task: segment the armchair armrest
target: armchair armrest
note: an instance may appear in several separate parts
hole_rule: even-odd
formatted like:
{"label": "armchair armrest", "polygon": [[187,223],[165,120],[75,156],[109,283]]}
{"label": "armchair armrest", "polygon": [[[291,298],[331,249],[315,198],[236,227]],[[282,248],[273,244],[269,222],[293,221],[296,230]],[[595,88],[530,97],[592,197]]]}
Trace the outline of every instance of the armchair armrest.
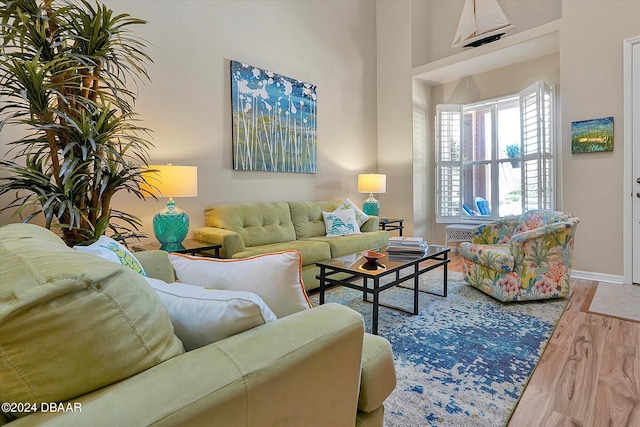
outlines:
{"label": "armchair armrest", "polygon": [[206,226],[194,230],[194,238],[198,240],[222,245],[221,254],[223,258],[231,258],[234,254],[245,250],[245,245],[241,235],[233,231],[214,227]]}
{"label": "armchair armrest", "polygon": [[11,426],[43,425],[68,426],[158,425],[219,426],[230,427],[256,425],[315,425],[346,426],[355,424],[357,409],[364,330],[363,318],[353,310],[337,304],[328,304],[303,311],[173,358],[139,374],[71,401],[71,405],[80,404],[81,412],[38,412],[14,421]]}
{"label": "armchair armrest", "polygon": [[564,221],[545,225],[541,227],[523,232],[512,236],[510,243],[512,253],[522,250],[521,248],[530,241],[541,240],[547,236],[553,236],[555,245],[566,245],[574,234],[575,228],[579,221],[575,216]]}
{"label": "armchair armrest", "polygon": [[508,242],[519,220],[519,216],[507,216],[500,220],[480,225],[474,230],[471,242],[475,244],[502,244]]}

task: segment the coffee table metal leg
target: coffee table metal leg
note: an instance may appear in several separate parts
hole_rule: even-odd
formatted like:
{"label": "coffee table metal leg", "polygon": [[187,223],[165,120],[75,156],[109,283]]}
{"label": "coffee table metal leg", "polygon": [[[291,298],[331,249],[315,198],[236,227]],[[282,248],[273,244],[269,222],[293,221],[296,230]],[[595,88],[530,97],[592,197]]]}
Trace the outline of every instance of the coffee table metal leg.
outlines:
{"label": "coffee table metal leg", "polygon": [[372,334],[377,335],[378,333],[378,324],[379,302],[379,295],[378,290],[379,280],[377,277],[373,279],[373,307],[372,330]]}
{"label": "coffee table metal leg", "polygon": [[325,301],[325,267],[321,266],[320,268],[319,283],[319,305],[323,305]]}
{"label": "coffee table metal leg", "polygon": [[419,292],[419,277],[418,273],[419,269],[419,265],[417,263],[414,268],[415,272],[414,283],[414,315],[418,314]]}
{"label": "coffee table metal leg", "polygon": [[444,252],[444,259],[445,261],[443,266],[444,272],[444,276],[443,274],[444,280],[444,290],[443,297],[447,297],[448,283],[448,262],[446,261],[448,258],[448,252]]}

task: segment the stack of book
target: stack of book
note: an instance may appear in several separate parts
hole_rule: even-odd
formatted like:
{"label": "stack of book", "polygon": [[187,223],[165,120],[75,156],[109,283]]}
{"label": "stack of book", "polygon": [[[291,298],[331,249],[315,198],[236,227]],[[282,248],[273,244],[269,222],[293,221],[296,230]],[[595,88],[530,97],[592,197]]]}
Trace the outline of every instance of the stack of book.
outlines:
{"label": "stack of book", "polygon": [[425,252],[428,246],[427,242],[421,237],[390,237],[388,243],[387,250],[386,250],[390,257],[398,258],[399,257],[410,257],[415,258],[423,255]]}

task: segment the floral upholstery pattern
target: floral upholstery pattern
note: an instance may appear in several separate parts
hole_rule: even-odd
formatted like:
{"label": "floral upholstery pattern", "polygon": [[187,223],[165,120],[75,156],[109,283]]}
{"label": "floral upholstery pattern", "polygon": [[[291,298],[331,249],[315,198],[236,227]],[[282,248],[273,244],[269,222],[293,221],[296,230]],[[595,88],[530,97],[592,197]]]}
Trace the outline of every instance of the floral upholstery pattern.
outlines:
{"label": "floral upholstery pattern", "polygon": [[523,301],[566,297],[569,293],[570,274],[575,231],[580,219],[568,213],[548,210],[536,210],[527,212],[520,217],[510,216],[476,228],[471,242],[461,243],[460,248],[464,278],[469,284],[501,301]]}
{"label": "floral upholstery pattern", "polygon": [[504,245],[486,245],[470,244],[460,248],[460,254],[464,257],[493,270],[505,272],[505,273],[512,272],[514,268],[514,257],[510,254],[508,246]]}

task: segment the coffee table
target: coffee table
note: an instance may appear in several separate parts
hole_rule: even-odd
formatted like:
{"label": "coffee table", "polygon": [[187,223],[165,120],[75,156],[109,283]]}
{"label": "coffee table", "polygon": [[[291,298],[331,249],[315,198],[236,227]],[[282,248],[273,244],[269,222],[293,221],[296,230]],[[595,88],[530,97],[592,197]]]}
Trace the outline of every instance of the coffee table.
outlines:
{"label": "coffee table", "polygon": [[[184,249],[173,250],[169,252],[185,254],[198,255],[209,257],[220,258],[220,250],[223,245],[208,242],[204,242],[191,239],[185,239],[182,243]],[[133,251],[160,250],[162,245],[158,242],[152,242],[154,243],[140,244],[135,244],[131,246]]]}
{"label": "coffee table", "polygon": [[[416,315],[418,314],[418,301],[420,292],[432,294],[443,297],[447,297],[447,271],[449,247],[436,245],[430,245],[423,255],[397,257],[388,254],[385,247],[375,250],[386,255],[375,265],[366,261],[359,253],[315,263],[321,269],[317,278],[319,282],[319,304],[324,304],[326,285],[336,285],[343,286],[363,292],[363,300],[373,303],[372,333],[378,335],[378,313],[381,306]],[[414,292],[413,310],[408,310],[404,308],[380,303],[379,298],[380,293],[395,286],[410,289]],[[419,289],[419,275],[441,266],[444,270],[443,294],[439,294]],[[399,285],[413,278],[413,286]],[[391,276],[391,282],[381,284],[381,279],[388,277]],[[368,300],[369,294],[373,295],[373,301]],[[368,281],[372,281],[372,285],[370,287]],[[358,284],[361,278],[362,284]]]}

